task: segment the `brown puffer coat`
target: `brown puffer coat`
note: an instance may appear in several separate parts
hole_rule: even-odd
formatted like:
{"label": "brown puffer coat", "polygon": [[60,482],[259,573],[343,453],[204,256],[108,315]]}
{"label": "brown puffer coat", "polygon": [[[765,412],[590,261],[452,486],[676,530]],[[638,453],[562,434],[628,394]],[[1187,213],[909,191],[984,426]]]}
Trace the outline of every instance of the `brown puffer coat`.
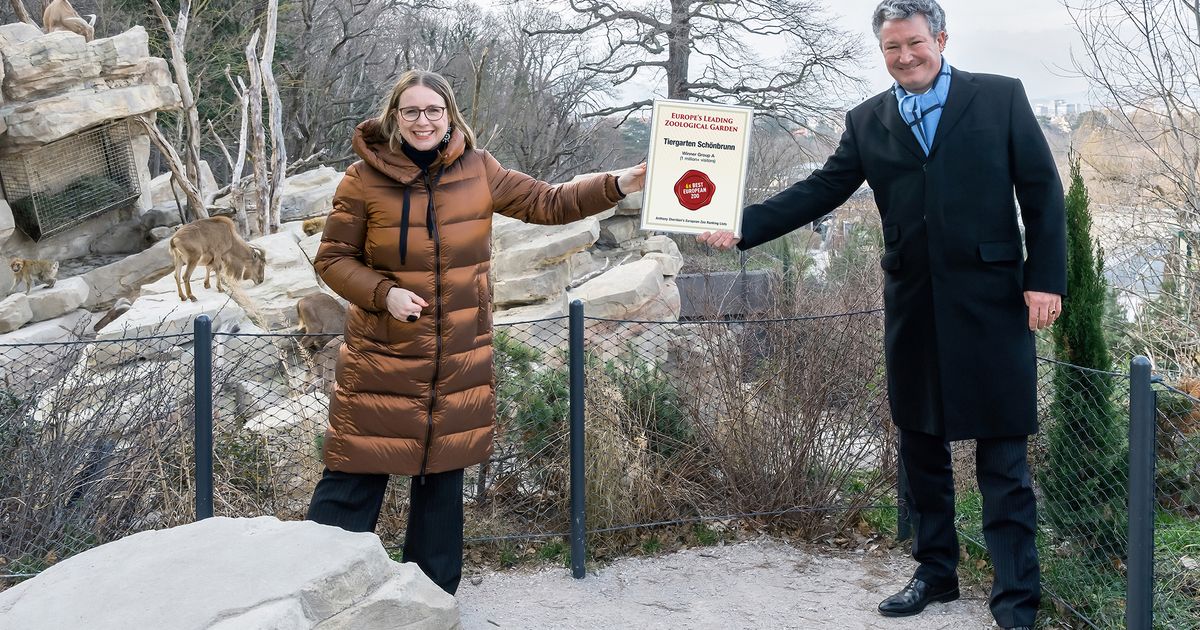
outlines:
{"label": "brown puffer coat", "polygon": [[[337,190],[314,265],[325,283],[351,303],[336,371],[336,387],[330,403],[330,424],[323,443],[326,467],[342,472],[416,475],[454,470],[484,461],[492,451],[495,404],[489,283],[491,215],[495,211],[530,223],[565,224],[613,207],[619,198],[613,175],[599,175],[556,187],[503,167],[483,149],[464,153],[465,139],[456,131],[427,176],[404,154],[391,151],[386,141],[377,137],[375,121],[360,123],[352,143],[361,160],[350,166]],[[398,321],[387,312],[385,298],[390,288],[397,285],[417,294],[429,303],[416,322]]]}

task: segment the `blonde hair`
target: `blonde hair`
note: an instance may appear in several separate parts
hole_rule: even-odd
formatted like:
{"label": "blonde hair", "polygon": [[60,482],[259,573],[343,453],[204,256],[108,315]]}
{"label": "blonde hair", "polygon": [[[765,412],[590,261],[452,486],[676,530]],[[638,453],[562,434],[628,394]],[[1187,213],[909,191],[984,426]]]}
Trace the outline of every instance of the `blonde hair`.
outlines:
{"label": "blonde hair", "polygon": [[399,124],[397,120],[397,112],[401,95],[410,88],[419,85],[431,89],[444,99],[451,129],[457,129],[464,137],[467,151],[474,149],[476,143],[474,134],[467,124],[457,105],[452,89],[448,81],[441,75],[433,72],[417,70],[409,70],[404,73],[391,90],[378,118],[380,136],[388,141],[390,149],[400,152],[403,141],[399,131]]}

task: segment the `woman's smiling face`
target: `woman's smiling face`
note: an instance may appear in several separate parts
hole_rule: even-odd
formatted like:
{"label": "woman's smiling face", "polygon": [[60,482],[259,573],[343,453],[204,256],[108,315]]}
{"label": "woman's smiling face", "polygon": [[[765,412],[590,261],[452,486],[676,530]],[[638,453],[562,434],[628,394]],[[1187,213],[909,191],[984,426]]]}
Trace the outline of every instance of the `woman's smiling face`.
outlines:
{"label": "woman's smiling face", "polygon": [[396,114],[398,127],[403,140],[415,149],[425,151],[435,149],[447,132],[450,118],[446,115],[446,102],[436,91],[421,85],[415,85],[405,90],[400,96]]}

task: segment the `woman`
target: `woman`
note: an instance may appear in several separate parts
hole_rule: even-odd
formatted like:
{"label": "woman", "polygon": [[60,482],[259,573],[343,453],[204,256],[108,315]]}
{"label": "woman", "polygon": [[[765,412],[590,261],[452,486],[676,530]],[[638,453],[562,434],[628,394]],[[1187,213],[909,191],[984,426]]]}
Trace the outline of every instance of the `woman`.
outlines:
{"label": "woman", "polygon": [[392,90],[379,117],[359,124],[352,143],[361,160],[350,167],[338,188],[314,265],[324,281],[350,302],[324,446],[325,472],[314,492],[307,519],[353,531],[374,531],[390,474],[412,475],[409,516],[403,554],[448,593],[454,594],[461,577],[463,526],[463,468],[486,460],[492,451],[495,405],[489,284],[491,213],[497,212],[532,223],[565,224],[605,210],[644,185],[645,164],[621,172],[619,177],[605,173],[555,187],[501,166],[487,151],[476,149],[474,137],[459,111],[447,80],[435,73],[406,72]]}

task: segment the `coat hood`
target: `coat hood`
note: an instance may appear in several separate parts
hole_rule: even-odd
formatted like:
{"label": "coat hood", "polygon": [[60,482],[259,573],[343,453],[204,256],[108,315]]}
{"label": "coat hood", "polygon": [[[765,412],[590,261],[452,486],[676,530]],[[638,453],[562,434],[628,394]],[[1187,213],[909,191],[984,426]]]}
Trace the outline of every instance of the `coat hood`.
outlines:
{"label": "coat hood", "polygon": [[[380,134],[380,123],[375,117],[361,123],[356,127],[352,141],[352,147],[359,157],[369,165],[397,182],[410,185],[420,180],[423,172],[409,157],[402,152],[392,150],[387,139]],[[439,149],[439,157],[430,167],[431,171],[446,167],[459,159],[464,154],[466,143],[465,136],[457,129],[453,129],[449,143]]]}

